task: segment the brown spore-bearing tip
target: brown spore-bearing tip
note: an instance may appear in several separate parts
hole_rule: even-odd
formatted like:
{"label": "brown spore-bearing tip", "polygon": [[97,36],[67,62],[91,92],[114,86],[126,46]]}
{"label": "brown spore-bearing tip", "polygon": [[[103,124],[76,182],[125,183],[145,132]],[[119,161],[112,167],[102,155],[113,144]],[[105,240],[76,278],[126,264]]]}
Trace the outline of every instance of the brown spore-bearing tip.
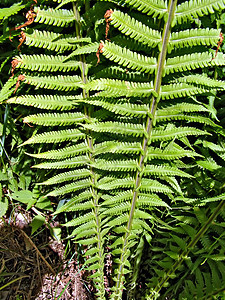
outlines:
{"label": "brown spore-bearing tip", "polygon": [[111,9],[107,10],[104,16],[106,23],[106,24],[105,38],[108,40],[108,35],[110,24],[111,18],[111,14],[112,16],[113,11],[114,10]]}
{"label": "brown spore-bearing tip", "polygon": [[97,64],[100,62],[100,53],[103,53],[103,50],[102,50],[104,46],[104,44],[102,40],[99,45],[98,49],[96,53],[97,59],[98,57]]}
{"label": "brown spore-bearing tip", "polygon": [[14,91],[14,95],[15,94],[20,85],[20,82],[24,80],[25,80],[25,75],[22,75],[22,74],[18,76],[16,86]]}
{"label": "brown spore-bearing tip", "polygon": [[14,73],[15,69],[19,62],[17,59],[13,59],[11,63],[12,68],[11,71],[12,76],[11,77],[15,76],[14,75]]}

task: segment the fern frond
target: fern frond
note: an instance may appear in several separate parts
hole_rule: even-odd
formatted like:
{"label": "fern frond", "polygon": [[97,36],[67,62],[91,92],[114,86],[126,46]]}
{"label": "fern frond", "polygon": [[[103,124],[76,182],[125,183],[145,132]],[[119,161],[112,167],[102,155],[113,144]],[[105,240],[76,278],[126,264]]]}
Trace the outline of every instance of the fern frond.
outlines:
{"label": "fern frond", "polygon": [[86,117],[83,113],[79,112],[69,113],[48,113],[35,115],[31,115],[24,118],[24,123],[31,123],[40,125],[45,126],[52,126],[69,125],[78,123],[83,122],[86,118]]}
{"label": "fern frond", "polygon": [[97,156],[97,155],[105,153],[140,153],[142,149],[141,146],[141,144],[136,142],[132,143],[118,142],[108,141],[107,143],[107,141],[102,143],[94,145],[93,155]]}
{"label": "fern frond", "polygon": [[224,9],[225,7],[225,1],[223,0],[189,0],[191,1],[186,1],[177,6],[177,8],[175,14],[175,19],[179,22],[177,23],[181,24],[181,22],[185,22],[189,20],[193,21],[193,18],[196,18],[201,17],[210,13],[210,14],[215,13],[213,12],[217,10]]}
{"label": "fern frond", "polygon": [[113,43],[106,41],[103,43],[102,41],[103,47],[100,52],[107,58],[115,62],[124,67],[130,68],[134,70],[140,71],[152,74],[156,69],[157,63],[156,58],[152,57],[148,57],[119,46]]}
{"label": "fern frond", "polygon": [[161,200],[159,196],[155,194],[151,194],[139,193],[137,204],[138,207],[152,207],[157,206],[168,207],[169,209],[169,206],[165,201]]}
{"label": "fern frond", "polygon": [[200,94],[207,92],[207,90],[202,87],[199,87],[192,85],[184,83],[176,83],[178,84],[163,85],[162,87],[161,96],[163,100],[166,99],[172,99],[180,97],[184,97],[193,95]]}
{"label": "fern frond", "polygon": [[131,18],[128,14],[124,14],[124,13],[118,10],[114,10],[111,15],[110,18],[110,23],[124,34],[141,43],[150,47],[154,47],[158,45],[161,41],[161,35],[159,31],[151,29],[151,28],[138,21],[133,18]]}
{"label": "fern frond", "polygon": [[92,105],[100,106],[114,113],[126,116],[135,116],[144,117],[147,115],[149,108],[147,105],[142,105],[127,103],[117,102],[115,103],[106,101],[103,97],[103,99],[92,100],[92,99],[84,101]]}
{"label": "fern frond", "polygon": [[62,27],[72,26],[75,21],[75,19],[74,14],[72,10],[64,9],[56,10],[52,8],[49,8],[45,10],[38,7],[35,7],[34,10],[36,14],[36,18],[35,18],[34,22],[42,23],[55,26]]}
{"label": "fern frond", "polygon": [[157,122],[172,120],[184,120],[192,122],[201,123],[212,126],[217,126],[210,118],[204,117],[198,115],[192,116],[181,114],[176,114],[172,115],[162,115],[159,117],[157,117]]}
{"label": "fern frond", "polygon": [[[54,213],[54,215],[55,215],[68,210],[69,212],[71,208],[72,210],[73,205],[80,202],[85,201],[93,197],[92,193],[88,190],[85,191],[80,193],[76,196],[71,199],[62,206],[58,208],[57,209]],[[78,229],[79,228],[75,229],[78,233]],[[91,224],[93,228],[92,220],[91,223]],[[89,227],[85,228],[86,229]]]}
{"label": "fern frond", "polygon": [[53,185],[67,181],[69,181],[79,179],[83,177],[87,177],[91,175],[91,173],[89,170],[85,169],[77,169],[79,170],[75,170],[58,174],[41,183],[38,184],[41,185]]}
{"label": "fern frond", "polygon": [[100,189],[104,190],[108,190],[115,189],[123,187],[133,187],[134,185],[134,180],[132,177],[119,179],[111,177],[105,177],[101,179],[100,179],[97,186]]}
{"label": "fern frond", "polygon": [[225,64],[225,58],[223,53],[218,53],[216,57],[213,60],[213,54],[208,52],[204,52],[200,53],[195,53],[189,54],[182,56],[177,56],[172,58],[168,58],[166,63],[165,70],[165,74],[167,74],[177,72],[181,72],[198,68],[203,68],[212,65],[217,65],[217,66]]}
{"label": "fern frond", "polygon": [[15,3],[9,7],[1,8],[0,11],[0,20],[9,18],[10,16],[14,15],[24,8],[26,7],[24,6],[26,5],[22,4],[22,1],[18,3]]}
{"label": "fern frond", "polygon": [[150,95],[153,91],[153,86],[152,82],[144,83],[134,82],[124,81],[112,79],[105,79],[101,79],[93,80],[93,81],[85,85],[85,88],[91,90],[104,90],[108,92],[106,93],[103,92],[99,94],[105,97],[111,97],[112,94],[115,97],[124,96],[128,97],[133,96],[137,96]]}
{"label": "fern frond", "polygon": [[148,174],[156,176],[161,177],[165,175],[174,176],[185,177],[189,178],[193,178],[194,177],[185,172],[178,169],[179,168],[168,166],[170,165],[162,165],[147,165],[144,170],[144,174]]}
{"label": "fern frond", "polygon": [[88,213],[82,216],[77,218],[70,221],[65,224],[63,224],[67,227],[72,227],[70,226],[74,227],[78,225],[82,224],[95,219],[95,217],[93,213],[91,212],[92,213]]}
{"label": "fern frond", "polygon": [[33,76],[25,75],[25,79],[24,81],[29,84],[36,86],[38,88],[42,88],[58,90],[65,90],[63,91],[75,90],[81,86],[81,79],[80,77],[75,75],[73,76],[64,76],[60,75],[56,76]]}
{"label": "fern frond", "polygon": [[152,15],[153,19],[155,17],[162,18],[167,12],[167,7],[166,3],[162,0],[152,0],[148,1],[144,0],[125,0],[126,4],[127,3],[134,8],[148,15]]}
{"label": "fern frond", "polygon": [[183,157],[189,157],[202,156],[190,150],[184,150],[183,148],[178,150],[179,149],[172,149],[166,150],[168,149],[163,150],[159,148],[157,148],[149,147],[147,156],[148,160],[157,159],[170,160],[174,160],[179,159]]}
{"label": "fern frond", "polygon": [[[54,110],[69,110],[75,105],[71,100],[75,98],[73,96],[57,95],[26,95],[24,96],[14,97],[7,100],[7,103],[23,104],[24,105],[31,106],[43,109]],[[14,86],[16,82],[17,81],[15,81]]]}
{"label": "fern frond", "polygon": [[32,30],[32,31],[28,30],[24,33],[26,34],[26,39],[25,44],[29,46],[33,46],[35,47],[42,48],[55,51],[57,52],[59,51],[60,52],[68,50],[74,50],[77,46],[74,42],[78,43],[83,41],[83,39],[78,39],[75,37],[71,37],[71,35],[65,35],[58,33],[47,31]]}
{"label": "fern frond", "polygon": [[54,162],[46,162],[38,164],[33,166],[33,168],[46,169],[59,169],[70,168],[74,168],[80,166],[85,165],[89,162],[86,156],[77,156],[79,157],[69,158],[71,159],[62,160]]}
{"label": "fern frond", "polygon": [[33,157],[45,159],[62,159],[76,156],[82,153],[86,153],[90,150],[86,144],[84,143],[79,143],[81,144],[76,144],[72,146],[64,147],[60,149],[54,150],[52,150],[45,152],[35,154],[25,153]]}
{"label": "fern frond", "polygon": [[125,201],[126,200],[131,200],[132,196],[132,190],[126,190],[128,191],[118,193],[118,194],[114,196],[106,194],[102,195],[102,199],[106,200],[102,203],[102,207],[107,206],[108,206],[120,203]]}
{"label": "fern frond", "polygon": [[79,62],[72,60],[74,61],[69,61],[65,62],[66,56],[58,56],[39,54],[41,55],[22,55],[14,57],[15,61],[16,59],[18,63],[16,67],[16,68],[20,68],[27,69],[33,71],[39,71],[58,72],[56,71],[66,72],[74,70],[77,70],[79,66]]}
{"label": "fern frond", "polygon": [[183,76],[176,79],[176,82],[182,82],[195,84],[199,85],[206,86],[209,88],[219,88],[224,89],[225,87],[225,82],[223,81],[213,79],[208,77],[207,75],[203,74],[193,74],[191,75]]}
{"label": "fern frond", "polygon": [[217,46],[218,38],[219,40],[220,31],[219,29],[215,29],[203,28],[204,29],[198,28],[194,28],[196,29],[189,29],[184,31],[172,32],[170,40],[170,42],[168,45],[168,51],[171,52],[173,48],[179,48],[186,47],[190,46],[190,47],[199,45],[216,46]]}
{"label": "fern frond", "polygon": [[166,185],[159,182],[159,181],[146,178],[143,178],[142,181],[140,188],[141,191],[148,191],[152,193],[156,192],[157,193],[163,193],[167,194],[169,193],[173,193],[173,192],[170,187]]}
{"label": "fern frond", "polygon": [[66,185],[57,189],[55,189],[46,195],[47,196],[52,196],[54,197],[64,195],[73,192],[90,187],[91,183],[89,179],[83,179],[85,180],[74,181],[74,182],[70,184],[66,184]]}
{"label": "fern frond", "polygon": [[199,104],[185,103],[176,103],[178,104],[170,105],[166,105],[164,108],[163,106],[157,110],[157,117],[159,117],[163,116],[167,114],[169,117],[169,115],[178,114],[184,112],[208,112],[208,109],[204,106]]}
{"label": "fern frond", "polygon": [[27,144],[42,143],[54,143],[71,140],[76,140],[84,137],[85,135],[77,129],[66,129],[68,130],[54,131],[48,132],[40,134],[37,134],[26,141],[24,143],[19,146],[22,146]]}
{"label": "fern frond", "polygon": [[120,171],[137,170],[138,166],[137,162],[132,160],[116,160],[112,161],[103,159],[96,159],[93,165],[93,167],[97,168],[98,169],[112,171]]}
{"label": "fern frond", "polygon": [[117,215],[121,214],[130,210],[130,204],[131,206],[130,202],[122,202],[124,203],[116,204],[112,207],[105,210],[104,211],[102,214],[105,215],[103,214],[110,215]]}
{"label": "fern frond", "polygon": [[99,45],[99,43],[97,42],[93,43],[91,43],[87,45],[79,46],[78,46],[76,50],[71,53],[71,54],[66,57],[66,61],[67,60],[74,56],[83,54],[92,53],[96,53],[98,49]]}
{"label": "fern frond", "polygon": [[10,97],[13,93],[15,89],[15,85],[17,81],[17,78],[16,77],[12,77],[7,80],[7,81],[3,86],[0,91],[0,103],[1,103]]}
{"label": "fern frond", "polygon": [[100,123],[86,124],[82,124],[83,127],[94,131],[97,132],[105,132],[117,134],[131,135],[134,136],[143,136],[145,132],[143,126],[140,124],[125,123],[117,122],[98,122]]}
{"label": "fern frond", "polygon": [[181,138],[190,135],[204,135],[209,134],[208,132],[200,130],[196,128],[192,127],[183,127],[177,128],[175,127],[171,129],[155,130],[154,129],[152,135],[151,140],[154,141],[162,141],[169,140],[177,138]]}

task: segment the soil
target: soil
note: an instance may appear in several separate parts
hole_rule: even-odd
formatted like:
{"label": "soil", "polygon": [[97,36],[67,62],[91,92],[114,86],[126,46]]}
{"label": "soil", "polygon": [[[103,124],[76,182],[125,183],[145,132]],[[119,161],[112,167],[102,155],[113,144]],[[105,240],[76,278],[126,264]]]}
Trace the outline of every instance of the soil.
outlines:
{"label": "soil", "polygon": [[30,228],[29,224],[32,219],[28,212],[22,212],[18,209],[13,216],[13,222],[10,217],[2,219],[0,226],[0,300],[67,300],[71,299],[76,300],[94,300],[91,284],[87,279],[87,275],[78,261],[75,254],[69,258],[65,258],[65,243],[54,240],[51,236],[47,228],[33,235],[30,234]]}

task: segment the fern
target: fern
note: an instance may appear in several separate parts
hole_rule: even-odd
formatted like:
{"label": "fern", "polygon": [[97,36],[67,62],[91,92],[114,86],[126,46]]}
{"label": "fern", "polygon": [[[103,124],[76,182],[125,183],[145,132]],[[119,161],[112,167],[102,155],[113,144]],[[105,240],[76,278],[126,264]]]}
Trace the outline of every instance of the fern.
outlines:
{"label": "fern", "polygon": [[[52,171],[41,184],[47,189],[46,195],[64,200],[64,205],[57,208],[54,215],[65,212],[70,214],[65,225],[69,231],[69,237],[87,248],[86,267],[96,288],[96,297],[103,299],[141,298],[137,294],[138,267],[145,262],[141,255],[146,255],[153,266],[147,277],[146,299],[153,299],[163,291],[168,296],[175,295],[170,286],[166,292],[164,286],[173,275],[176,280],[176,288],[183,297],[203,297],[214,284],[214,291],[219,290],[215,283],[223,276],[222,265],[215,261],[223,258],[223,253],[217,253],[220,237],[214,244],[206,232],[212,222],[222,212],[223,202],[216,205],[224,196],[224,192],[213,194],[214,185],[209,192],[203,190],[213,180],[205,175],[209,171],[213,172],[212,178],[218,175],[220,164],[210,157],[207,151],[213,151],[223,159],[224,148],[221,142],[218,146],[210,141],[214,132],[223,132],[222,128],[210,118],[211,108],[204,100],[218,90],[224,89],[224,82],[206,76],[207,68],[225,66],[224,54],[210,52],[207,46],[216,46],[220,35],[220,30],[211,28],[191,28],[194,19],[225,7],[225,1],[207,0],[188,1],[180,4],[173,0],[168,3],[162,0],[153,1],[137,0],[113,1],[117,8],[106,12],[106,38],[109,30],[111,40],[97,42],[95,34],[102,39],[103,31],[101,26],[104,10],[109,4],[101,2],[90,8],[74,1],[60,0],[57,8],[35,8],[36,15],[34,29],[25,31],[27,36],[26,45],[44,50],[39,54],[29,55],[21,54],[15,57],[17,70],[23,74],[23,85],[29,86],[29,95],[18,95],[8,99],[8,103],[22,104],[46,110],[24,117],[24,122],[38,125],[37,130],[23,145],[41,144],[41,150],[28,155],[44,160],[33,167]],[[106,293],[104,275],[106,248],[110,246],[113,257],[113,284],[109,287],[110,293]],[[209,257],[210,272],[200,272],[202,260]],[[211,231],[221,233],[221,226],[213,224]],[[205,176],[206,180],[200,189],[198,181]],[[124,295],[131,283],[134,289]],[[210,247],[216,251],[205,256]],[[187,270],[182,264],[186,256]],[[205,211],[207,204],[211,214]],[[151,245],[144,250],[147,241]],[[75,26],[75,30],[71,30],[70,26]],[[119,9],[121,2],[124,8]]]}

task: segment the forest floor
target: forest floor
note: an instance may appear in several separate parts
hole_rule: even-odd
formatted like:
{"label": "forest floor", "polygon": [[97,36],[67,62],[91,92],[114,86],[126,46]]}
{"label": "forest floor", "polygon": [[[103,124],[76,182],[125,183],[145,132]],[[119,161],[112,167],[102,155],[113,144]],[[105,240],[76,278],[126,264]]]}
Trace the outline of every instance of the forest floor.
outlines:
{"label": "forest floor", "polygon": [[46,228],[31,236],[31,230],[30,223],[32,219],[31,213],[23,210],[19,207],[13,212],[13,220],[11,215],[0,220],[0,299],[5,300],[90,300],[94,299],[90,282],[88,281],[86,272],[83,270],[81,262],[78,262],[76,253],[69,258],[65,258],[65,243],[54,240],[50,235],[50,231]]}

